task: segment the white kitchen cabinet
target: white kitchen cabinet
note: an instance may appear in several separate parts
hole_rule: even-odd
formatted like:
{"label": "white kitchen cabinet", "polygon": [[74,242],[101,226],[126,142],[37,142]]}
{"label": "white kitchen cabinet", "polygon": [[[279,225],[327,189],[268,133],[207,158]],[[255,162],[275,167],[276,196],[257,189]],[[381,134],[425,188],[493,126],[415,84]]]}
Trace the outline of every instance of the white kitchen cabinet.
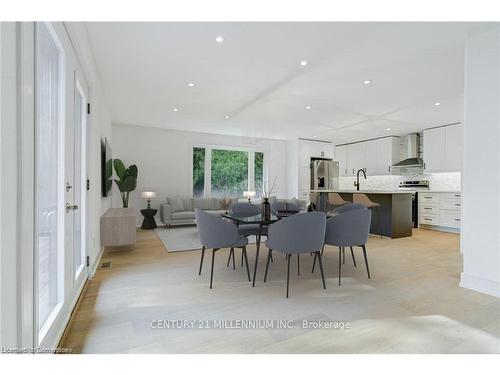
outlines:
{"label": "white kitchen cabinet", "polygon": [[366,142],[358,142],[360,143],[355,143],[347,145],[347,176],[355,176],[358,170],[365,168],[366,154]]}
{"label": "white kitchen cabinet", "polygon": [[443,127],[425,130],[424,129],[423,136],[423,147],[424,169],[425,172],[439,172],[445,170],[445,154],[444,150],[445,146],[445,128]]}
{"label": "white kitchen cabinet", "polygon": [[341,176],[355,176],[359,169],[364,169],[368,176],[379,175],[388,175],[392,174],[392,165],[396,163],[400,160],[400,154],[399,137],[386,137],[377,139],[340,146],[336,146],[336,160],[339,160],[339,168]]}
{"label": "white kitchen cabinet", "polygon": [[444,172],[461,171],[462,167],[463,141],[462,126],[459,124],[425,130],[424,131],[423,147],[424,169],[425,172]]}
{"label": "white kitchen cabinet", "polygon": [[461,125],[453,125],[445,127],[445,167],[447,171],[461,171],[462,167],[463,141],[463,136],[462,129],[463,129]]}
{"label": "white kitchen cabinet", "polygon": [[379,169],[378,164],[378,148],[380,143],[379,140],[372,140],[364,142],[365,146],[364,166],[361,168],[364,168],[367,175],[374,175],[378,174]]}
{"label": "white kitchen cabinet", "polygon": [[[392,166],[400,160],[400,150],[399,137],[388,137],[375,140],[376,152],[376,167],[375,174],[373,171],[367,170],[367,173],[371,175],[390,175],[392,172]],[[367,158],[371,158],[371,155],[367,154]]]}
{"label": "white kitchen cabinet", "polygon": [[347,169],[347,146],[343,145],[344,146],[336,146],[335,149],[334,160],[338,161],[339,163],[339,175],[343,177],[348,176]]}
{"label": "white kitchen cabinet", "polygon": [[441,193],[425,192],[418,192],[418,201],[419,223],[429,229],[448,231],[455,231],[460,229],[461,213],[461,196],[460,192]]}
{"label": "white kitchen cabinet", "polygon": [[333,159],[334,155],[334,148],[332,144],[327,142],[314,141],[304,140],[300,139],[299,142],[299,167],[305,167],[309,168],[310,164],[311,158],[315,157],[320,158],[326,158]]}

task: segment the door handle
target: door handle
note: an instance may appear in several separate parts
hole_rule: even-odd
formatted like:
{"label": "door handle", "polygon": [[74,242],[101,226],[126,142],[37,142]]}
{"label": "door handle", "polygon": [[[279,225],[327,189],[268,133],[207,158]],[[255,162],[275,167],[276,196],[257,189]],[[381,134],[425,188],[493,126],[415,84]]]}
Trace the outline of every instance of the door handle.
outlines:
{"label": "door handle", "polygon": [[68,203],[66,203],[66,213],[68,213],[72,210],[78,210],[78,205],[71,205]]}
{"label": "door handle", "polygon": [[66,184],[66,192],[68,192],[72,189],[72,185],[68,182]]}

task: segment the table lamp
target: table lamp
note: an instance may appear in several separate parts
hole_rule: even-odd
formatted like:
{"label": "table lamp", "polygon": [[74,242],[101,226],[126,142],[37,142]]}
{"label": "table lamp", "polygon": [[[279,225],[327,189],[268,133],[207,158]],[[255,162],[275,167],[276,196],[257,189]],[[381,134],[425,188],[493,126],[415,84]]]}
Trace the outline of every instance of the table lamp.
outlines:
{"label": "table lamp", "polygon": [[244,197],[248,198],[248,202],[251,203],[251,198],[255,197],[256,193],[255,191],[244,191],[243,194]]}
{"label": "table lamp", "polygon": [[143,191],[141,194],[142,198],[148,199],[147,200],[147,208],[149,209],[151,208],[150,204],[151,200],[151,198],[155,198],[156,197],[156,193],[155,192],[147,191]]}

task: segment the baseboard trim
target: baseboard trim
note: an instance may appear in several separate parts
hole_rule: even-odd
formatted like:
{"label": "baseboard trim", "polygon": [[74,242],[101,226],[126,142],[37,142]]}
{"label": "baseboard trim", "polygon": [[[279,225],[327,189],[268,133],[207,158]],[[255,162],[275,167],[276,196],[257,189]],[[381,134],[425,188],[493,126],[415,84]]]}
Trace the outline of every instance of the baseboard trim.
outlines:
{"label": "baseboard trim", "polygon": [[102,256],[104,251],[104,247],[101,247],[100,251],[91,267],[89,271],[89,278],[93,278],[101,261]]}
{"label": "baseboard trim", "polygon": [[57,348],[61,348],[65,347],[63,345],[66,339],[70,329],[74,321],[74,317],[77,310],[78,310],[84,295],[85,295],[87,288],[89,279],[87,279],[84,284],[82,288],[78,298],[66,322],[65,323],[64,327],[65,327],[61,335],[57,345]]}
{"label": "baseboard trim", "polygon": [[472,275],[466,274],[463,271],[461,274],[461,280],[459,285],[462,287],[486,294],[497,297],[500,297],[500,282],[486,279]]}

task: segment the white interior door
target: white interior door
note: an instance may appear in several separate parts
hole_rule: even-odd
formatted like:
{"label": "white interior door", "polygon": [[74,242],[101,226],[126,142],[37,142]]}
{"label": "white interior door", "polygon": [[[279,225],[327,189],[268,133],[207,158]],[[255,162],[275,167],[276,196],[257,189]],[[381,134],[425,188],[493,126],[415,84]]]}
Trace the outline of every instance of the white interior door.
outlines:
{"label": "white interior door", "polygon": [[71,254],[72,261],[70,274],[72,278],[67,283],[71,285],[70,302],[73,306],[88,275],[86,264],[87,250],[87,202],[87,191],[86,187],[87,175],[87,111],[88,93],[86,82],[79,68],[75,66],[72,82],[72,117],[67,120],[66,145],[66,181],[65,185],[66,199],[65,205],[66,215],[66,227],[65,231],[66,239],[66,251]]}
{"label": "white interior door", "polygon": [[86,264],[87,245],[87,192],[86,188],[87,172],[87,135],[88,131],[87,114],[88,88],[66,32],[63,25],[59,23],[37,23],[35,30],[35,85],[36,149],[35,258],[34,277],[35,345],[42,347],[54,347],[63,332],[71,311],[88,275]]}

